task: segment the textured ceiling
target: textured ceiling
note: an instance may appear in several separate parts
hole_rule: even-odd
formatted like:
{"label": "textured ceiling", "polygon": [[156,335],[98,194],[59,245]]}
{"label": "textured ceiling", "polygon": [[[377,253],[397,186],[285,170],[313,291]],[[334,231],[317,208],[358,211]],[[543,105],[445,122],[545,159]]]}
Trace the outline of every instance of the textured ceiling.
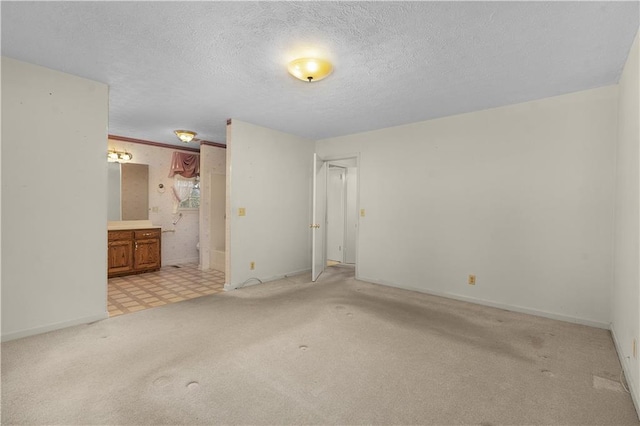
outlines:
{"label": "textured ceiling", "polygon": [[[175,129],[192,129],[204,140],[225,142],[227,118],[235,118],[313,139],[342,135],[531,100],[616,83],[639,25],[638,2],[174,2],[1,2],[2,55],[107,83],[110,87],[109,133],[167,143],[181,144],[171,132]],[[285,72],[288,60],[315,53],[333,60],[335,72],[323,81],[310,84],[295,79]]]}

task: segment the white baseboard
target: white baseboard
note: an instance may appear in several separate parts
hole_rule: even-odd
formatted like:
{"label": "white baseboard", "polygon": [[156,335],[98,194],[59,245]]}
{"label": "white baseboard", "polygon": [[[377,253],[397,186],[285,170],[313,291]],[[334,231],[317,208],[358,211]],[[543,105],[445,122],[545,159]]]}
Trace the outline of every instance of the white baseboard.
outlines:
{"label": "white baseboard", "polygon": [[626,380],[631,396],[633,402],[639,419],[640,419],[640,396],[638,393],[638,384],[634,383],[634,378],[629,370],[628,365],[624,356],[624,352],[617,337],[613,324],[610,328],[611,333],[618,357],[624,373]]}
{"label": "white baseboard", "polygon": [[85,324],[109,318],[109,314],[105,311],[104,313],[96,315],[56,323],[47,325],[4,334],[1,337],[1,341],[4,342],[17,339],[48,332],[77,325]]}
{"label": "white baseboard", "polygon": [[281,275],[277,275],[266,278],[255,277],[261,280],[253,279],[245,284],[241,283],[237,283],[233,284],[225,283],[224,288],[225,291],[228,291],[260,284],[260,280],[263,283],[278,280],[292,276],[311,272],[311,269],[304,269],[300,270],[291,272]]}
{"label": "white baseboard", "polygon": [[359,280],[392,287],[419,292],[436,296],[463,301],[510,311],[523,313],[547,318],[599,328],[606,329],[610,329],[610,324],[608,323],[581,318],[568,316],[520,306],[500,303],[478,298],[470,297],[451,293],[435,291],[426,289],[408,286],[404,286],[389,282],[372,279],[360,276]]}

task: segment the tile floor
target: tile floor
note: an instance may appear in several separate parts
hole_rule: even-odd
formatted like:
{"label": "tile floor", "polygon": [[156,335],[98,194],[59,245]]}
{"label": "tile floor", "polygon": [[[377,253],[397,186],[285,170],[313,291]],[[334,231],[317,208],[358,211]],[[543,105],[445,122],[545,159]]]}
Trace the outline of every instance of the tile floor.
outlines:
{"label": "tile floor", "polygon": [[174,266],[166,266],[155,272],[112,278],[108,280],[108,313],[112,317],[172,303],[222,292],[226,275],[222,272],[214,270],[200,271],[198,265],[194,263]]}

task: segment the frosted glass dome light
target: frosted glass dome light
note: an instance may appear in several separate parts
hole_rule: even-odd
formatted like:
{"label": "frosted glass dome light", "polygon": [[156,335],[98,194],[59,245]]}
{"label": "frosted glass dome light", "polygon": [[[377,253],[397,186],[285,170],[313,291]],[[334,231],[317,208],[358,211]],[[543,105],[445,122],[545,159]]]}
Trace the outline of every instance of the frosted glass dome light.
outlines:
{"label": "frosted glass dome light", "polygon": [[192,141],[195,137],[197,133],[187,130],[175,130],[174,132],[179,139],[183,142],[188,143]]}
{"label": "frosted glass dome light", "polygon": [[300,80],[311,82],[319,81],[325,78],[332,72],[333,68],[332,64],[327,60],[315,58],[300,58],[289,62],[288,69],[289,73]]}

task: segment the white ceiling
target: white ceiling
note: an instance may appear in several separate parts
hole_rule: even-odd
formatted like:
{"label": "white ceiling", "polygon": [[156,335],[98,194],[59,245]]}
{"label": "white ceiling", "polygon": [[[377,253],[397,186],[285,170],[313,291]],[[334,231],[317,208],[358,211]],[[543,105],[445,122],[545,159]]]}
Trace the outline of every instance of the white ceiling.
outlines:
{"label": "white ceiling", "polygon": [[[225,143],[227,118],[235,118],[313,139],[342,135],[531,100],[617,83],[639,23],[639,2],[220,2],[1,2],[2,54],[8,56],[106,83],[110,86],[109,133],[118,135],[181,145],[171,131],[183,128],[197,131],[200,138]],[[332,59],[336,70],[329,78],[316,83],[304,83],[286,74],[287,61],[312,53]]]}

